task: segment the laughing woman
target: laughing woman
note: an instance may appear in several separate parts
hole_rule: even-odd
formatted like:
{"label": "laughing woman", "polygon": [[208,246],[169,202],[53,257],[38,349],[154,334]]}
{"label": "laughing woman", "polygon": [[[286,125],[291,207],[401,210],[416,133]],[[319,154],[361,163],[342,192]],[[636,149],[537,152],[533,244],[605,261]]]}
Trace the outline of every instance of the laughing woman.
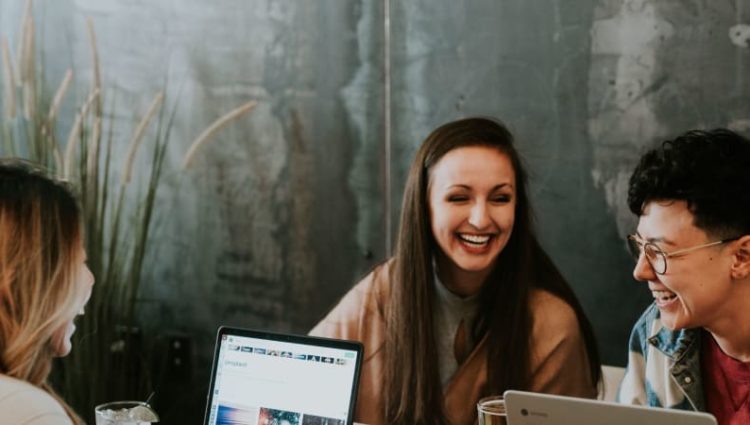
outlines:
{"label": "laughing woman", "polygon": [[47,383],[53,358],[67,355],[71,349],[71,337],[75,329],[73,320],[82,310],[90,295],[94,279],[85,262],[86,256],[82,241],[81,212],[74,197],[65,186],[40,174],[27,164],[0,160],[0,416],[2,424],[46,425],[83,424],[81,420]]}
{"label": "laughing woman", "polygon": [[532,215],[526,191],[526,176],[509,131],[499,122],[478,117],[448,123],[433,131],[422,144],[410,169],[402,204],[401,225],[394,257],[374,269],[312,330],[310,334],[361,341],[366,347],[354,421],[370,424],[473,424],[476,420],[476,402],[482,397],[514,389],[587,397],[595,397],[601,368],[592,329],[568,284],[537,241],[532,224]]}

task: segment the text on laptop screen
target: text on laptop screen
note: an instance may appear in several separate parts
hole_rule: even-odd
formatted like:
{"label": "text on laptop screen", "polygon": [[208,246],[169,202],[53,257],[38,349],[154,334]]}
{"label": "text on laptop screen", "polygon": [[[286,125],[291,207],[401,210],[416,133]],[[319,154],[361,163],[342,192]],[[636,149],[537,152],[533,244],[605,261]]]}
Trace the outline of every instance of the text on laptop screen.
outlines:
{"label": "text on laptop screen", "polygon": [[357,358],[357,352],[344,349],[318,346],[232,335],[223,335],[218,353],[208,424],[213,425],[233,424],[254,425],[343,425],[347,423]]}

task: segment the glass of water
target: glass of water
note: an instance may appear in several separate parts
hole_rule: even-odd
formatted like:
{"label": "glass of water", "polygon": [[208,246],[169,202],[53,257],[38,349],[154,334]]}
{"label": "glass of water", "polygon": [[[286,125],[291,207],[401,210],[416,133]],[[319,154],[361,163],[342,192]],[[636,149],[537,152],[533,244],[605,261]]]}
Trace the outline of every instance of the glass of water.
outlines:
{"label": "glass of water", "polygon": [[137,401],[117,401],[99,405],[95,407],[96,425],[148,425],[154,423],[159,422],[159,417],[148,403]]}
{"label": "glass of water", "polygon": [[477,404],[478,416],[478,425],[507,425],[507,417],[505,403],[503,396],[490,396],[479,400]]}

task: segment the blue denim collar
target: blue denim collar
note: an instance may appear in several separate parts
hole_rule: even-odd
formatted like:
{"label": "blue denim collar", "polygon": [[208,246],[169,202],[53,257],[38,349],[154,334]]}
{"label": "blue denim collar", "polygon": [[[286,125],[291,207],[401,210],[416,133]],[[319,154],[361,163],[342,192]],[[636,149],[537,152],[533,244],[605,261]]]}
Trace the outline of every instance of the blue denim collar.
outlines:
{"label": "blue denim collar", "polygon": [[[675,361],[679,361],[688,353],[699,347],[700,339],[700,329],[684,329],[677,331],[672,331],[662,326],[659,331],[648,339],[649,343],[666,355]],[[698,345],[694,348],[697,343]]]}
{"label": "blue denim collar", "polygon": [[682,406],[681,408],[690,408],[700,411],[706,410],[703,388],[700,358],[701,336],[701,329],[685,329],[677,331],[672,331],[662,326],[659,331],[648,339],[649,343],[671,359],[673,363],[670,368],[670,374],[684,394],[690,406]]}

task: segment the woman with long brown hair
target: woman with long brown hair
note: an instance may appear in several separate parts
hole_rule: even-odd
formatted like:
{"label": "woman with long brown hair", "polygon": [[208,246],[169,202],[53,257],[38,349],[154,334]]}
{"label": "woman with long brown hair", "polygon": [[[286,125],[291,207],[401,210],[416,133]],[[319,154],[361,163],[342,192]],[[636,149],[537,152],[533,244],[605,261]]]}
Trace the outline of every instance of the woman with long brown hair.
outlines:
{"label": "woman with long brown hair", "polygon": [[365,349],[355,420],[372,425],[391,424],[473,424],[476,420],[476,403],[480,398],[516,389],[594,398],[600,377],[600,365],[593,330],[572,290],[539,243],[533,230],[532,215],[526,190],[526,175],[509,131],[497,121],[481,118],[469,118],[445,124],[432,132],[422,144],[411,167],[403,198],[400,229],[394,258],[378,266],[343,298],[330,314],[312,330],[310,334],[362,341]]}
{"label": "woman with long brown hair", "polygon": [[75,329],[74,318],[81,313],[90,295],[94,279],[86,264],[80,208],[75,198],[66,185],[47,177],[26,162],[0,160],[0,416],[3,424],[82,424],[83,422],[47,383],[53,358],[67,355],[71,349],[71,337]]}

